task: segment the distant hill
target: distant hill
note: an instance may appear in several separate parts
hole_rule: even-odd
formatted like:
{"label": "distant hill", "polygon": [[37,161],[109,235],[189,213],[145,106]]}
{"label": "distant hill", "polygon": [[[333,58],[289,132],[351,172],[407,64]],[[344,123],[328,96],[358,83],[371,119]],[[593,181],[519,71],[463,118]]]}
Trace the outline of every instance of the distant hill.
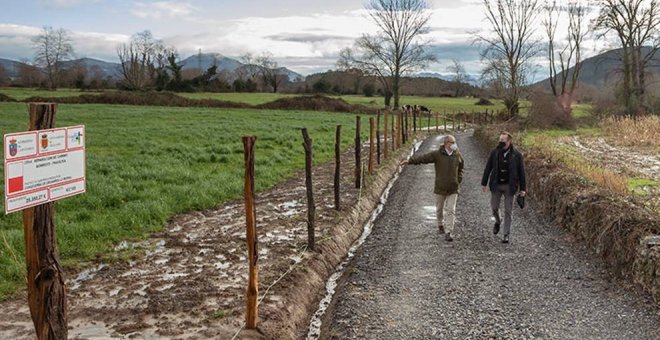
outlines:
{"label": "distant hill", "polygon": [[[621,49],[617,49],[608,51],[598,55],[584,60],[582,64],[578,81],[583,84],[597,88],[602,88],[619,81],[622,67],[620,59]],[[648,78],[653,78],[657,81],[660,77],[660,53],[656,53],[650,64],[656,67],[650,67],[646,70],[651,74]],[[534,84],[533,87],[538,87],[542,86],[543,88],[550,89],[549,77],[543,80]],[[641,51],[645,55],[649,53],[650,48],[645,48]],[[570,68],[568,72],[572,72],[573,68]]]}
{"label": "distant hill", "polygon": [[19,68],[22,63],[20,62],[7,59],[0,58],[0,66],[2,66],[5,70],[10,78],[15,78],[18,76]]}
{"label": "distant hill", "polygon": [[[448,81],[453,81],[454,75],[450,74],[445,74],[433,72],[423,72],[421,73],[417,73],[412,77],[427,78],[437,78]],[[473,86],[479,86],[479,77],[471,74],[466,74],[466,78],[465,82]]]}
{"label": "distant hill", "polygon": [[218,65],[218,71],[223,71],[232,72],[244,65],[242,63],[234,59],[225,56],[219,53],[205,53],[200,55],[193,55],[181,61],[184,70],[193,69],[197,69],[203,72],[214,65]]}
{"label": "distant hill", "polygon": [[86,67],[88,71],[92,71],[97,70],[103,75],[103,78],[110,78],[115,80],[121,78],[120,64],[91,58],[80,58],[82,59],[77,59],[63,62],[63,68],[69,68],[75,65],[80,64]]}
{"label": "distant hill", "polygon": [[[299,88],[299,92],[308,89],[314,89],[316,83],[323,82],[327,83],[329,88],[333,93],[344,94],[359,94],[363,93],[365,84],[372,84],[377,92],[382,92],[382,86],[376,77],[372,76],[367,76],[357,70],[349,70],[347,71],[335,70],[310,75],[305,78],[305,88]],[[400,81],[400,95],[437,96],[454,96],[456,93],[455,84],[439,77],[422,77],[419,74],[413,77],[402,77]],[[479,89],[469,84],[464,83],[460,91],[460,95],[479,95]]]}
{"label": "distant hill", "polygon": [[[184,70],[195,70],[200,69],[204,72],[213,65],[218,65],[218,71],[233,72],[246,65],[234,59],[225,56],[219,53],[206,53],[199,55],[193,55],[180,61]],[[120,63],[108,62],[91,58],[82,58],[63,62],[64,67],[67,68],[80,64],[84,65],[89,70],[96,69],[102,73],[102,77],[117,80],[121,78]],[[24,63],[7,59],[0,58],[0,65],[5,68],[9,76],[13,78],[18,77],[19,66]],[[285,67],[279,67],[278,72],[282,74],[286,74],[292,83],[305,77]]]}
{"label": "distant hill", "polygon": [[[218,65],[218,71],[234,72],[247,66],[247,65],[236,60],[225,56],[219,53],[202,53],[204,54],[193,55],[181,61],[184,70],[191,69],[195,69],[203,72],[214,65]],[[281,67],[277,69],[278,73],[287,75],[290,82],[294,82],[305,77],[285,67]]]}

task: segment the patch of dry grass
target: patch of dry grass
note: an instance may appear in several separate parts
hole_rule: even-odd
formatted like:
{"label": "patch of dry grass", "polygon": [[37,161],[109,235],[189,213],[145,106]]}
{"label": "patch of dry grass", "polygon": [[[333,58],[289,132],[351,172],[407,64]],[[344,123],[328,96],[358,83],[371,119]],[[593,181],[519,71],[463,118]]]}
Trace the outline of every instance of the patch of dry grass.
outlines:
{"label": "patch of dry grass", "polygon": [[612,192],[620,194],[629,194],[628,184],[628,177],[624,175],[615,173],[595,164],[589,162],[569,148],[555,144],[555,138],[544,134],[530,136],[526,141],[528,146],[533,148],[535,152],[540,152],[550,163],[557,163],[575,171],[583,177],[596,183]]}
{"label": "patch of dry grass", "polygon": [[604,133],[613,144],[627,146],[639,146],[656,148],[660,147],[660,116],[649,115],[638,118],[624,117],[610,117],[606,118],[601,121],[601,127]]}

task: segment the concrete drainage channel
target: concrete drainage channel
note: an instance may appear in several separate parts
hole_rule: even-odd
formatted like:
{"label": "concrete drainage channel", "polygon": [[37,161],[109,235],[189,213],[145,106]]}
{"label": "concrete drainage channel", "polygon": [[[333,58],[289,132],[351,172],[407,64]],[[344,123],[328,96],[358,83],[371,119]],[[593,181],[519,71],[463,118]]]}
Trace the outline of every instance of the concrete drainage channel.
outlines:
{"label": "concrete drainage channel", "polygon": [[[326,294],[320,302],[317,310],[312,317],[310,322],[307,336],[307,340],[317,340],[321,334],[322,319],[333,298],[338,281],[342,276],[346,267],[350,262],[359,248],[366,240],[371,233],[375,221],[382,211],[387,201],[391,189],[398,179],[403,168],[399,167],[396,174],[390,181],[380,197],[378,206],[373,211],[369,220],[365,224],[361,235],[350,248],[346,257],[337,267],[335,271],[329,278],[326,284]],[[408,158],[414,154],[419,148],[423,141],[416,141],[413,148]]]}

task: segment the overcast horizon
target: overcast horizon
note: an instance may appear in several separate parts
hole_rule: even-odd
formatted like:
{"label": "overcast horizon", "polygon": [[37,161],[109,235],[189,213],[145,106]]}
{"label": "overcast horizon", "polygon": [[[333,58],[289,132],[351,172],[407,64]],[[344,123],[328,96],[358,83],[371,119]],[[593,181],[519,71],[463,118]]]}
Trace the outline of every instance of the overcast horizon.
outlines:
{"label": "overcast horizon", "polygon": [[[76,58],[88,57],[110,62],[118,62],[116,51],[117,46],[128,41],[133,34],[147,29],[167,46],[175,46],[181,59],[199,53],[218,53],[236,59],[247,53],[257,55],[269,51],[279,65],[304,75],[335,69],[339,51],[350,46],[362,34],[376,32],[376,27],[369,19],[364,8],[364,1],[342,0],[323,2],[316,0],[287,0],[276,3],[263,0],[247,0],[232,2],[204,0],[188,1],[31,0],[10,3],[0,14],[0,58],[16,60],[32,60],[33,52],[31,38],[40,33],[43,26],[67,29],[71,34]],[[473,44],[473,32],[486,29],[481,1],[468,0],[464,1],[437,0],[429,2],[431,8],[430,33],[424,36],[439,61],[421,72],[447,73],[453,59],[461,60],[468,74],[477,75],[482,68],[479,56],[480,47]],[[585,42],[584,59],[604,51],[608,46],[591,38]],[[545,59],[541,55],[537,64],[542,65]]]}

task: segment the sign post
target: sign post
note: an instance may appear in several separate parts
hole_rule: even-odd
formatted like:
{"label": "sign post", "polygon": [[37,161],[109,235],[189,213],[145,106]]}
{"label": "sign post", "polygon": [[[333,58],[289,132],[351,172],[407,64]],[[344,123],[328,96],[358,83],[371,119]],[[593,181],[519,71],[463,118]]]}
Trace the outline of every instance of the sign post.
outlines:
{"label": "sign post", "polygon": [[58,254],[56,233],[54,201],[66,197],[85,192],[85,159],[84,126],[77,126],[65,128],[55,128],[56,103],[29,103],[29,132],[4,134],[5,204],[5,214],[22,210],[23,218],[27,270],[28,302],[31,316],[36,332],[37,339],[66,339],[68,335],[66,291]]}

